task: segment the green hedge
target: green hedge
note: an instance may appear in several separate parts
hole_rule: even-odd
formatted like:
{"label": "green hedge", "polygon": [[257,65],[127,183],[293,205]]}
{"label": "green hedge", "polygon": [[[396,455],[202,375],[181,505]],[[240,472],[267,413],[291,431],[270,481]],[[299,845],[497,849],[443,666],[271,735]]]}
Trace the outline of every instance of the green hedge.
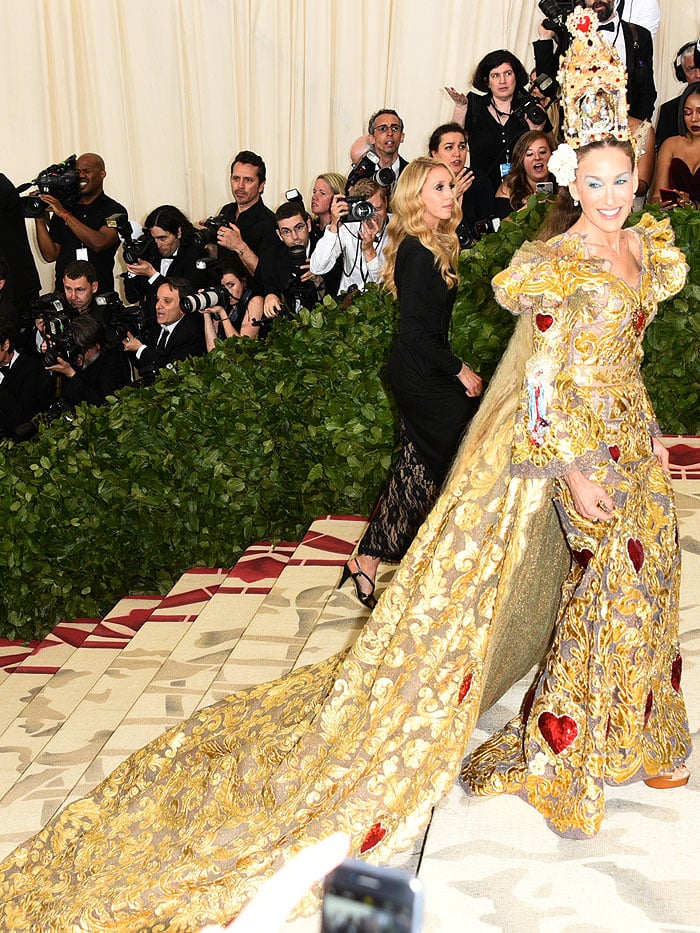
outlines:
{"label": "green hedge", "polygon": [[[103,615],[124,592],[166,591],[181,572],[194,565],[229,566],[251,540],[297,537],[314,517],[328,512],[367,513],[384,483],[395,447],[395,412],[383,379],[385,362],[396,331],[396,307],[386,295],[371,286],[345,310],[330,301],[294,321],[278,321],[268,342],[228,341],[210,355],[183,363],[178,373],[164,372],[150,389],[123,389],[117,403],[100,408],[81,406],[72,422],[53,422],[28,444],[0,447],[0,520],[5,531],[0,544],[0,563],[5,569],[0,597],[0,634],[13,638],[39,638],[62,618]],[[463,256],[460,291],[454,314],[453,341],[456,351],[487,376],[493,371],[512,327],[509,315],[495,304],[489,285],[492,275],[506,264],[516,247],[538,227],[544,207],[540,202]],[[665,430],[697,432],[699,261],[682,295],[664,305],[647,338],[646,376]],[[680,244],[697,259],[700,248],[697,211],[675,210],[674,220]]]}

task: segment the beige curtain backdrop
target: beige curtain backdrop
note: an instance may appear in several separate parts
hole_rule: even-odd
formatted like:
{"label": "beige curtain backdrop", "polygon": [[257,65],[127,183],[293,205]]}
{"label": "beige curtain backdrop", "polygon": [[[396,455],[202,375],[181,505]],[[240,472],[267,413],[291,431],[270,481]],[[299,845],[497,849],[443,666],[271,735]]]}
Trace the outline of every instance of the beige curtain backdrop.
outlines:
{"label": "beige curtain backdrop", "polygon": [[[408,159],[424,153],[431,129],[450,117],[452,106],[442,87],[447,83],[467,90],[472,69],[483,54],[495,48],[510,47],[529,68],[539,14],[534,0],[159,0],[0,0],[0,75],[4,91],[0,135],[0,169],[17,184],[32,178],[41,168],[74,152],[95,151],[104,156],[109,174],[104,188],[140,220],[159,203],[175,203],[196,221],[214,212],[230,198],[228,180],[230,157],[241,147],[261,153],[269,167],[265,202],[276,208],[288,187],[297,187],[307,196],[314,177],[325,170],[347,170],[349,144],[363,132],[369,114],[380,106],[392,106],[402,114],[407,130],[402,152]],[[662,24],[654,46],[659,102],[681,92],[669,64],[679,46],[700,33],[700,0],[661,0]],[[44,283],[50,283],[51,270],[39,261]]]}

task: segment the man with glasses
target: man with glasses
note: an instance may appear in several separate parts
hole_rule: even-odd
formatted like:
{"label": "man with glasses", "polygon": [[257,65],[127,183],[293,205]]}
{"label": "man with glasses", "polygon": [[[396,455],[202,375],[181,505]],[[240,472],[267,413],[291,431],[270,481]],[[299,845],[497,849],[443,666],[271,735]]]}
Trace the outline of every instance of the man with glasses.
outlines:
{"label": "man with glasses", "polygon": [[302,306],[310,309],[318,302],[325,292],[323,276],[311,273],[308,259],[318,237],[312,233],[311,221],[302,202],[297,199],[283,203],[274,213],[279,241],[277,247],[261,254],[254,281],[254,293],[264,296],[264,313],[267,318],[275,317],[282,313],[296,313]]}
{"label": "man with glasses", "polygon": [[399,148],[404,139],[404,126],[403,121],[394,109],[384,109],[376,112],[370,119],[368,125],[368,139],[379,160],[378,168],[391,168],[397,180],[408,163],[399,153]]}

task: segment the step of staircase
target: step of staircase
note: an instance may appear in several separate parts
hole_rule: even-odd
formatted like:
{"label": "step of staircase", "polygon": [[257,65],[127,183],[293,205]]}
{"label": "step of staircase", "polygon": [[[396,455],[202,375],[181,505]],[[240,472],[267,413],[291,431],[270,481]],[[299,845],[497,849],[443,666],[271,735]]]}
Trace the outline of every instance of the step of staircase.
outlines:
{"label": "step of staircase", "polygon": [[240,687],[284,674],[305,656],[304,664],[333,653],[353,640],[367,613],[350,592],[334,591],[342,567],[365,527],[361,519],[329,516],[314,522],[301,543],[259,544],[248,549],[232,570],[196,568],[184,574],[166,596],[125,596],[103,620],[83,620],[59,626],[38,645],[0,645],[4,679],[0,684],[0,857],[44,824],[60,806],[90,790],[123,759],[172,724]]}

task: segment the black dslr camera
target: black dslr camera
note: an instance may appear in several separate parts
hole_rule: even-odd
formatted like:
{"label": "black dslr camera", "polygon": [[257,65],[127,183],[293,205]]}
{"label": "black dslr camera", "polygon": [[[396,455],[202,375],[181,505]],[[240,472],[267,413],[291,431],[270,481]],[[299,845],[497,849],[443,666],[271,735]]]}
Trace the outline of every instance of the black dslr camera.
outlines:
{"label": "black dslr camera", "polygon": [[362,179],[370,179],[375,181],[383,187],[391,187],[395,181],[395,176],[392,168],[378,168],[378,158],[374,152],[367,152],[359,162],[353,167],[348,176],[346,187],[346,194],[352,186]]}
{"label": "black dslr camera", "polygon": [[350,196],[346,195],[343,199],[348,204],[348,210],[347,214],[343,215],[342,220],[344,223],[361,222],[368,219],[374,215],[375,209],[371,203],[360,196]]}
{"label": "black dslr camera", "polygon": [[152,237],[146,232],[134,238],[132,225],[126,214],[113,214],[106,219],[106,225],[116,229],[122,244],[122,253],[125,264],[133,264],[144,258],[151,259],[156,255]]}
{"label": "black dslr camera", "polygon": [[[37,186],[41,194],[46,194],[56,198],[65,208],[71,208],[77,203],[80,197],[79,174],[76,168],[77,157],[74,153],[62,162],[51,165],[39,172],[36,178],[16,188],[19,194],[33,185]],[[46,203],[37,195],[30,195],[21,199],[23,204],[24,216],[34,218],[41,217],[47,209]]]}
{"label": "black dslr camera", "polygon": [[44,316],[44,339],[46,347],[42,355],[44,368],[58,364],[60,358],[67,362],[73,367],[77,366],[78,357],[82,355],[83,351],[76,342],[68,326],[73,317],[64,312]]}
{"label": "black dslr camera", "polygon": [[229,222],[228,218],[222,214],[208,217],[204,222],[203,226],[195,231],[193,239],[195,243],[201,246],[216,244],[218,231],[223,226],[228,226]]}
{"label": "black dslr camera", "polygon": [[555,83],[547,74],[537,75],[533,82],[524,88],[516,98],[514,114],[520,117],[527,118],[536,126],[542,126],[548,119],[540,101],[531,92],[536,89],[546,96],[554,95],[556,87]]}
{"label": "black dslr camera", "polygon": [[94,305],[99,311],[98,317],[104,329],[107,346],[112,347],[119,346],[129,332],[135,337],[142,338],[144,326],[143,315],[138,305],[125,306],[116,291],[111,291],[96,295],[94,299]]}
{"label": "black dslr camera", "polygon": [[539,0],[538,7],[545,17],[543,23],[544,27],[559,34],[568,36],[566,25],[566,20],[576,7],[585,5],[581,0]]}

